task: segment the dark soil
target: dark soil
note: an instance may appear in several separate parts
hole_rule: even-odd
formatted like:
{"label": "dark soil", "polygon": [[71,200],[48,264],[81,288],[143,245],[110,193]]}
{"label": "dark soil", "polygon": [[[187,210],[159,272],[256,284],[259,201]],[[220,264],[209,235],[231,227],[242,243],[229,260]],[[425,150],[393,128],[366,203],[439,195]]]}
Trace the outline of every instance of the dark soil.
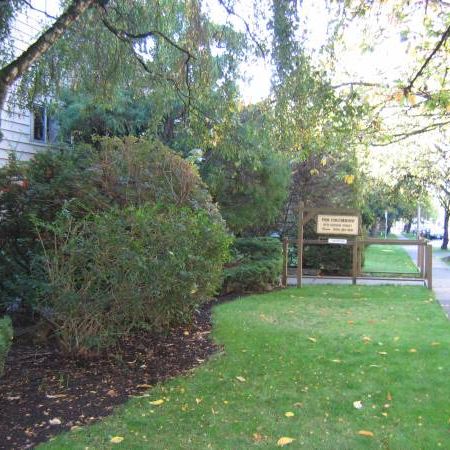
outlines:
{"label": "dark soil", "polygon": [[91,423],[111,414],[116,406],[125,402],[130,396],[142,394],[151,385],[184,372],[198,365],[216,351],[217,347],[208,338],[211,328],[210,314],[212,302],[199,310],[192,325],[171,330],[169,334],[141,334],[121,342],[118,348],[106,355],[87,360],[70,359],[60,353],[56,346],[37,346],[18,342],[14,344],[8,356],[5,374],[0,380],[0,449],[20,449],[31,448],[57,434],[72,427]]}

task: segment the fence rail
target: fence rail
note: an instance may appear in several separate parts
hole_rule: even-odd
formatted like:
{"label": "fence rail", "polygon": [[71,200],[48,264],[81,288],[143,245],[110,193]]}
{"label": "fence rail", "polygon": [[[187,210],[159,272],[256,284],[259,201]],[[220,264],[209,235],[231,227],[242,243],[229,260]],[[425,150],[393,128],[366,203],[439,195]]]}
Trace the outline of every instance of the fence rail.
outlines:
{"label": "fence rail", "polygon": [[[352,271],[351,278],[354,285],[358,279],[363,280],[410,281],[421,281],[430,289],[432,289],[432,246],[425,239],[413,240],[387,239],[359,239],[357,238],[337,245],[352,247]],[[378,277],[364,275],[362,271],[362,253],[365,247],[372,244],[379,245],[390,245],[413,246],[417,246],[417,259],[416,264],[418,271],[418,277],[404,276],[406,277],[394,276]],[[325,239],[303,239],[302,243],[298,240],[285,238],[283,241],[283,261],[282,282],[283,286],[287,285],[288,278],[289,244],[306,245],[336,245]],[[302,278],[310,278],[312,277],[304,274],[302,256],[303,252],[298,252],[297,259],[297,267],[296,272],[297,286],[302,287]],[[325,278],[341,279],[349,277],[341,276],[328,276]],[[395,273],[395,275],[412,275],[404,273]],[[375,272],[382,274],[393,273],[387,272]]]}

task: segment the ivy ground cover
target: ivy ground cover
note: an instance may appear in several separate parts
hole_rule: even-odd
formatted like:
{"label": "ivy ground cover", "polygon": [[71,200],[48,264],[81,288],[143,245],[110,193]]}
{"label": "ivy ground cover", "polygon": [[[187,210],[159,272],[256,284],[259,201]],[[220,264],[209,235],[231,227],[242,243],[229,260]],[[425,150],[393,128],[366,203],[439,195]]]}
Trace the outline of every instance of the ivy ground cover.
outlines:
{"label": "ivy ground cover", "polygon": [[448,440],[450,386],[448,382],[450,331],[449,323],[431,293],[422,287],[366,286],[312,286],[299,289],[293,288],[262,295],[251,296],[220,305],[214,309],[214,339],[223,346],[223,351],[189,374],[152,388],[145,394],[128,402],[109,418],[92,426],[75,429],[42,446],[48,449],[104,449],[111,448],[142,449],[209,449],[268,448],[361,448],[419,449],[446,448]]}

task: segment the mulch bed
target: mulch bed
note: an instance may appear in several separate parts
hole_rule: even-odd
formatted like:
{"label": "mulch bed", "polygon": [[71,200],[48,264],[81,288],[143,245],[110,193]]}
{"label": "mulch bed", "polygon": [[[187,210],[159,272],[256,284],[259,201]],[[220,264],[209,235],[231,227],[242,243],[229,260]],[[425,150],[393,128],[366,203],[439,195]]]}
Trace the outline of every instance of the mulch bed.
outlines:
{"label": "mulch bed", "polygon": [[210,314],[212,302],[198,312],[193,323],[188,327],[180,327],[165,335],[143,334],[121,342],[119,348],[106,355],[87,360],[68,359],[54,346],[35,346],[18,342],[14,344],[8,356],[5,374],[0,381],[0,449],[24,449],[31,448],[55,435],[72,427],[91,423],[111,414],[116,406],[125,402],[130,396],[142,394],[150,385],[182,373],[200,364],[219,348],[208,339],[211,328]]}

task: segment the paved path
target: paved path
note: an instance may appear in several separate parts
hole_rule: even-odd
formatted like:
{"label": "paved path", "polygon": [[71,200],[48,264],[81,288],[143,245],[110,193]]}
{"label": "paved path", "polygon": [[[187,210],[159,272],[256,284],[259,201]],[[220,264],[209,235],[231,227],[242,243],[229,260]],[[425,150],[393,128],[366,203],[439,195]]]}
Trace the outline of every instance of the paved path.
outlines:
{"label": "paved path", "polygon": [[[446,313],[448,318],[450,318],[450,266],[442,261],[442,255],[437,255],[433,254],[433,290],[437,299]],[[413,260],[415,263],[417,260],[417,251],[416,247],[410,246],[404,246],[404,248]],[[431,241],[433,248],[439,249],[442,241]]]}

